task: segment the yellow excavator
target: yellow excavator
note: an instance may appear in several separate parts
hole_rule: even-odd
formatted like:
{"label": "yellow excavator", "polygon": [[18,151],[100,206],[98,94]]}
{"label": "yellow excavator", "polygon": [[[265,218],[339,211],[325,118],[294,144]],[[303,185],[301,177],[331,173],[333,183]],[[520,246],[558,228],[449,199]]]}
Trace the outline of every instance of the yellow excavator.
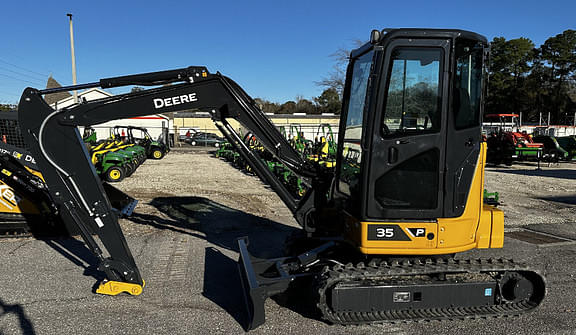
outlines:
{"label": "yellow excavator", "polygon": [[[62,217],[65,213],[59,211],[54,202],[34,157],[26,148],[17,119],[18,119],[18,112],[0,112],[0,170],[0,237],[15,237],[32,236],[45,238],[78,234],[78,228],[73,225],[66,225]],[[115,210],[119,216],[129,216],[137,204],[136,200],[119,190],[104,182],[103,187]]]}
{"label": "yellow excavator", "polygon": [[[96,292],[113,295],[124,292],[136,295],[142,292],[144,282],[79,135],[77,128],[116,119],[191,109],[207,111],[220,130],[250,165],[253,171],[277,193],[302,227],[302,239],[292,242],[289,254],[278,259],[259,259],[249,254],[249,236],[238,239],[239,265],[249,318],[245,329],[253,329],[265,321],[264,302],[269,296],[285,291],[294,283],[308,279],[322,320],[339,324],[353,324],[514,315],[535,309],[545,297],[545,280],[538,271],[506,259],[467,259],[453,255],[473,249],[502,248],[504,239],[504,218],[502,210],[482,202],[486,148],[481,131],[489,47],[484,37],[473,32],[443,29],[385,29],[371,33],[369,42],[351,53],[346,78],[338,139],[336,166],[328,167],[303,158],[265,116],[251,97],[230,78],[201,66],[103,79],[97,82],[47,90],[25,89],[19,104],[20,120],[25,140],[41,169],[55,204],[72,226],[78,227],[89,249],[95,254],[106,277]],[[230,119],[238,120],[280,162],[303,179],[309,187],[303,197],[296,197],[249,147],[229,123]],[[42,96],[60,91],[96,87],[109,88],[136,84],[155,88],[82,103],[58,110],[49,108]],[[96,242],[90,231],[97,233],[102,244]]]}

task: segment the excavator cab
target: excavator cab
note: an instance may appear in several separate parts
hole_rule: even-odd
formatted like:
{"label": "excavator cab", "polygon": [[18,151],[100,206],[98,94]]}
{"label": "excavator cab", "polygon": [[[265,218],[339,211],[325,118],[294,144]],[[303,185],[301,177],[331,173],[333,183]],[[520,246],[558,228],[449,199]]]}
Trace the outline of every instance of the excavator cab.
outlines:
{"label": "excavator cab", "polygon": [[[327,203],[315,203],[314,228],[304,225],[309,240],[315,238],[326,242],[313,249],[281,259],[267,260],[257,258],[248,253],[248,239],[239,239],[240,264],[249,318],[248,328],[253,329],[264,322],[264,302],[267,297],[282,292],[301,277],[311,275],[318,308],[325,321],[341,324],[357,324],[375,322],[509,314],[500,309],[517,312],[532,309],[544,296],[544,281],[532,270],[513,271],[514,267],[505,260],[468,262],[455,261],[452,254],[476,248],[499,248],[503,247],[504,215],[499,209],[483,202],[484,171],[486,148],[481,132],[488,46],[486,39],[474,33],[456,30],[397,29],[372,32],[370,42],[351,53],[343,99],[336,164]],[[526,290],[511,292],[509,288],[523,286]]]}
{"label": "excavator cab", "polygon": [[[459,225],[468,227],[458,231],[458,235],[466,233],[466,238],[454,235],[450,239],[440,238],[439,219],[461,218],[467,206],[477,208],[482,207],[482,199],[479,194],[482,190],[484,150],[481,134],[481,121],[485,66],[488,44],[484,38],[473,33],[458,31],[432,31],[402,30],[385,33],[375,32],[382,37],[373,37],[373,42],[353,52],[351,56],[344,95],[338,159],[333,194],[350,218],[349,225],[355,235],[364,235],[353,240],[367,253],[391,254],[446,254],[454,251],[443,250],[445,246],[468,248],[473,244],[479,220],[479,212],[464,223],[460,219]],[[423,241],[412,247],[403,241],[413,241]],[[418,231],[417,235],[411,235],[411,231]],[[350,152],[358,153],[351,157]]]}

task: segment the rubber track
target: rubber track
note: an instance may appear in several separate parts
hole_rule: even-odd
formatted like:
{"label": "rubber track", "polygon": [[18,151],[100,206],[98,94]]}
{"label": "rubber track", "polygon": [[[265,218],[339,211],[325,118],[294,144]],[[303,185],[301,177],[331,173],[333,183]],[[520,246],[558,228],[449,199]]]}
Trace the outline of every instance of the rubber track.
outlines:
{"label": "rubber track", "polygon": [[0,238],[12,238],[27,237],[32,236],[29,226],[24,216],[11,214],[0,213]]}
{"label": "rubber track", "polygon": [[544,279],[539,273],[511,260],[500,259],[474,260],[450,260],[424,260],[397,262],[390,263],[386,262],[377,263],[373,261],[366,265],[360,263],[355,266],[348,264],[344,266],[336,265],[331,268],[325,267],[317,281],[318,287],[319,301],[317,305],[326,321],[336,324],[355,324],[435,320],[482,318],[491,317],[514,316],[534,309],[540,304],[546,292],[541,292],[542,299],[538,301],[526,301],[489,306],[399,310],[364,312],[334,312],[327,304],[327,291],[340,282],[344,282],[368,279],[380,279],[390,276],[416,276],[443,273],[449,274],[464,273],[474,274],[492,272],[516,271],[533,272],[542,278],[542,282],[546,283]]}

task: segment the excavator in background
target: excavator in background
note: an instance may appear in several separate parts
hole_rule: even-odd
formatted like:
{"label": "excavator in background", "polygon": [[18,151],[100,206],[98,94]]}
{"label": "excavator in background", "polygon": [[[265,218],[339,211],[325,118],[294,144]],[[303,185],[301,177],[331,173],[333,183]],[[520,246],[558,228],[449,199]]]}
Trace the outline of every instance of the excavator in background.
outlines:
{"label": "excavator in background", "polygon": [[[76,225],[66,225],[67,221],[62,219],[67,213],[60,212],[53,200],[34,157],[26,148],[18,122],[18,112],[1,112],[0,117],[0,135],[2,139],[0,143],[0,237],[14,237],[33,236],[42,238],[75,235],[79,233]],[[121,217],[130,216],[138,201],[121,191],[104,182],[102,186],[111,202],[113,210]]]}
{"label": "excavator in background", "polygon": [[[239,266],[249,318],[245,329],[253,329],[265,322],[264,302],[270,296],[286,291],[293,284],[308,279],[322,319],[335,324],[348,324],[516,315],[536,308],[545,297],[545,280],[538,271],[506,259],[466,259],[453,254],[475,249],[502,248],[504,240],[504,216],[502,210],[482,202],[486,148],[481,131],[488,45],[484,36],[461,30],[431,29],[386,29],[372,31],[369,42],[351,53],[346,77],[335,167],[322,166],[301,156],[262,112],[252,98],[233,80],[219,73],[212,73],[204,66],[102,79],[97,82],[44,90],[26,88],[19,103],[19,117],[25,140],[42,171],[55,205],[70,225],[77,226],[87,246],[97,258],[106,278],[97,289],[98,293],[113,295],[123,292],[135,295],[142,293],[144,282],[77,130],[77,126],[90,126],[111,120],[190,109],[199,109],[208,112],[219,129],[240,153],[256,174],[272,188],[291,211],[302,230],[302,238],[285,258],[261,259],[250,255],[248,237],[238,239]],[[268,151],[309,185],[303,197],[295,197],[246,144],[228,121],[234,119],[251,132]],[[108,88],[130,85],[155,86],[150,89],[84,102],[54,111],[43,99],[44,94],[95,87]]]}

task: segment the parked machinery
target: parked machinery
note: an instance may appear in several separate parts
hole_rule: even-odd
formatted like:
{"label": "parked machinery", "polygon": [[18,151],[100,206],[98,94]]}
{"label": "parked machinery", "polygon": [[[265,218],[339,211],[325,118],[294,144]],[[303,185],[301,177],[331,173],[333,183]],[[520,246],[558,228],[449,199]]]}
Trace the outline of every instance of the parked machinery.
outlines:
{"label": "parked machinery", "polygon": [[[144,283],[104,192],[92,168],[76,127],[101,123],[109,120],[189,109],[198,109],[209,112],[219,129],[259,177],[269,184],[291,211],[302,228],[302,243],[295,243],[286,257],[270,260],[254,258],[248,251],[248,238],[238,239],[240,270],[250,317],[248,330],[264,323],[264,302],[267,297],[286,290],[291,283],[309,278],[321,317],[328,322],[343,324],[513,315],[535,309],[545,296],[545,280],[537,271],[509,260],[473,260],[451,257],[456,253],[478,248],[501,248],[504,240],[503,211],[483,203],[483,192],[486,145],[482,140],[481,123],[488,45],[485,37],[461,30],[388,29],[372,32],[370,42],[351,53],[344,93],[335,168],[328,168],[302,157],[265,116],[244,90],[228,77],[198,67],[104,79],[96,83],[44,90],[26,88],[19,103],[20,117],[26,140],[43,171],[50,193],[59,209],[71,213],[67,218],[83,232],[95,231],[108,252],[107,257],[90,234],[82,234],[90,250],[95,254],[106,277],[96,291],[105,294],[141,294]],[[230,124],[229,119],[235,119],[252,132],[259,142],[286,167],[305,180],[310,186],[302,197],[295,197],[257,154],[250,149]],[[91,101],[54,111],[43,100],[42,95],[72,89],[95,87],[109,88],[134,84],[156,86],[152,89]]]}
{"label": "parked machinery", "polygon": [[141,141],[134,137],[132,131],[126,127],[117,126],[112,129],[112,134],[110,138],[118,148],[119,147],[123,149],[121,150],[133,153],[136,165],[141,165],[148,157],[148,152],[145,146],[140,145]]}
{"label": "parked machinery", "polygon": [[[148,158],[157,159],[161,159],[170,151],[170,147],[162,140],[153,140],[146,128],[134,126],[114,126],[114,133],[115,137],[120,139],[124,137],[124,143],[139,146],[144,148]],[[121,136],[122,132],[124,132],[125,136]]]}
{"label": "parked machinery", "polygon": [[566,158],[566,159],[571,160],[575,158],[576,156],[576,135],[571,135],[573,136],[567,136],[557,137],[556,139],[561,148],[567,152],[568,154]]}
{"label": "parked machinery", "polygon": [[[9,113],[0,113],[0,132],[3,139],[0,143],[0,237],[19,237],[32,235],[37,237],[60,236],[79,233],[77,225],[66,225],[67,221],[61,218],[69,214],[65,211],[61,211],[56,205],[49,191],[34,157],[26,148],[20,129],[17,111]],[[129,216],[138,202],[128,195],[104,182],[102,186],[115,212],[120,216]]]}
{"label": "parked machinery", "polygon": [[317,129],[314,140],[314,146],[313,144],[312,154],[308,158],[312,160],[317,161],[318,163],[327,167],[334,167],[336,162],[337,154],[337,143],[334,134],[330,125],[328,124],[320,124]]}
{"label": "parked machinery", "polygon": [[[304,158],[315,162],[324,167],[334,168],[336,160],[337,145],[333,131],[329,124],[319,124],[313,142],[304,138],[300,125],[292,125],[289,129],[298,130],[286,135],[285,127],[281,126],[278,130]],[[274,155],[266,150],[264,146],[260,144],[252,133],[249,133],[243,137],[243,142],[265,162],[270,170],[278,177],[293,194],[299,197],[303,196],[309,186],[306,181],[295,174],[274,157]],[[253,172],[249,164],[245,162],[231,144],[227,143],[215,152],[215,156],[223,158],[232,163],[239,168],[251,173]],[[303,145],[295,145],[299,143]]]}
{"label": "parked machinery", "polygon": [[121,142],[116,140],[114,136],[105,140],[96,142],[96,133],[91,127],[85,127],[83,139],[90,154],[92,163],[96,169],[99,176],[103,179],[109,182],[120,182],[126,177],[132,175],[140,164],[139,153],[125,149],[130,146]]}
{"label": "parked machinery", "polygon": [[517,122],[518,114],[490,114],[485,116],[493,123],[496,122],[496,126],[492,125],[488,127],[487,142],[488,146],[487,159],[487,163],[498,164],[503,163],[507,165],[511,165],[513,161],[531,160],[550,159],[543,153],[543,144],[533,140],[532,136],[525,132],[513,131],[514,127],[518,128],[519,126]]}
{"label": "parked machinery", "polygon": [[550,162],[557,162],[560,160],[568,160],[570,156],[570,153],[562,147],[554,136],[538,135],[534,137],[535,142],[536,141],[543,144],[544,150],[543,148],[544,157]]}

